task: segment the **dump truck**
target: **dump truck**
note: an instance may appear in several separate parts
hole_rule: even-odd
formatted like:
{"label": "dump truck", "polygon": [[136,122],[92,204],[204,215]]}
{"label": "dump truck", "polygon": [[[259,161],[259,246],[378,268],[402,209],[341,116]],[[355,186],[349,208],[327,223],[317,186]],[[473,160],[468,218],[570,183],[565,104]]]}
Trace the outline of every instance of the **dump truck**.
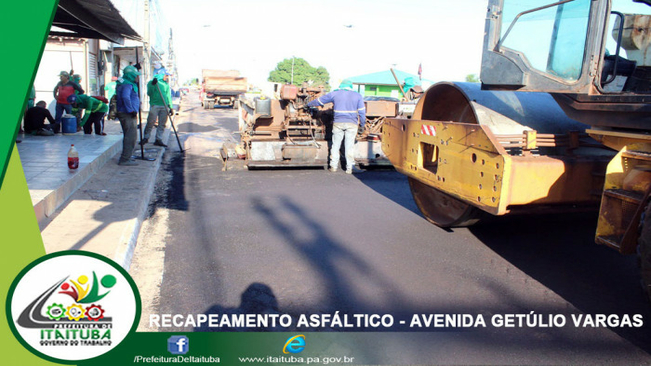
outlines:
{"label": "dump truck", "polygon": [[551,3],[547,0],[489,0],[481,68],[481,84],[442,82],[429,87],[416,106],[412,119],[387,119],[383,125],[382,138],[383,151],[398,171],[407,175],[414,200],[426,219],[442,227],[469,226],[487,217],[538,212],[567,212],[571,210],[599,210],[595,241],[625,254],[638,254],[645,292],[651,297],[651,76],[651,12],[650,1],[565,0]]}
{"label": "dump truck", "polygon": [[246,78],[240,76],[239,71],[233,70],[226,71],[218,70],[210,70],[204,69],[202,72],[202,88],[200,96],[200,100],[204,109],[212,109],[219,106],[228,107],[234,107],[237,100],[241,94],[246,93],[248,85]]}
{"label": "dump truck", "polygon": [[[329,160],[329,143],[331,139],[333,115],[332,105],[310,109],[304,108],[309,102],[326,93],[324,86],[310,86],[306,84],[301,86],[278,84],[279,99],[261,96],[248,99],[243,97],[237,102],[239,127],[241,142],[240,146],[228,152],[223,152],[223,156],[229,158],[238,155],[246,160],[247,168],[296,167],[320,167],[327,168]],[[381,127],[386,117],[397,115],[398,105],[396,101],[377,101],[365,101],[367,112],[367,118],[364,131],[359,131],[355,145],[355,159],[358,165],[391,165],[382,151],[380,139]]]}

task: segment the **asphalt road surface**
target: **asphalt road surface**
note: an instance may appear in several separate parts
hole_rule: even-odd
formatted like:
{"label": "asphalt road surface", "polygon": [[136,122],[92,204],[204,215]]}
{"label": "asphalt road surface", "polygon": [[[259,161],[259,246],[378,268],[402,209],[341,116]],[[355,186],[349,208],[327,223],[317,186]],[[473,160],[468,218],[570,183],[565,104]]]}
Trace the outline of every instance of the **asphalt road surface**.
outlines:
{"label": "asphalt road surface", "polygon": [[[362,331],[378,337],[397,332],[390,346],[376,346],[377,358],[367,355],[369,361],[393,363],[580,364],[651,364],[651,307],[641,293],[635,257],[625,257],[593,243],[596,217],[592,215],[565,215],[507,218],[469,228],[444,231],[426,221],[413,203],[406,178],[393,170],[370,170],[351,175],[320,170],[246,170],[235,164],[225,171],[216,149],[226,140],[237,141],[236,112],[230,109],[202,110],[193,95],[175,122],[187,151],[181,155],[176,147],[167,151],[151,212],[151,228],[142,233],[138,244],[155,241],[164,255],[158,274],[161,282],[150,312],[156,314],[288,314],[295,320],[303,314],[390,314],[395,322],[389,327],[340,328],[336,326],[280,327],[269,327],[265,329],[189,327],[157,328],[161,331]],[[438,328],[413,325],[413,316],[421,314],[467,314],[485,319],[487,327],[465,328]],[[555,315],[568,320],[564,326],[500,326],[491,322],[508,314],[532,314],[543,320]],[[596,318],[597,314],[614,315],[620,320],[638,314],[643,326],[594,326],[589,322],[576,326],[571,319],[580,316]],[[154,257],[136,252],[135,264]],[[148,238],[146,233],[156,231],[163,234]]]}

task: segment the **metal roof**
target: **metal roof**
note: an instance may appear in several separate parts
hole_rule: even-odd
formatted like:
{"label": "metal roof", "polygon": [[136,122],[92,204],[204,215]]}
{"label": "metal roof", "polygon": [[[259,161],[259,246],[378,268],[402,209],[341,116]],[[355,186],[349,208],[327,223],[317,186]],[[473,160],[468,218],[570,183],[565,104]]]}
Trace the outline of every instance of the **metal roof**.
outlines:
{"label": "metal roof", "polygon": [[71,32],[63,32],[51,31],[49,35],[95,39],[101,39],[120,44],[124,44],[125,38],[140,41],[141,37],[123,18],[110,0],[59,0],[58,7],[55,14],[52,25],[69,31]]}
{"label": "metal roof", "polygon": [[[390,70],[383,71],[359,76],[345,78],[354,84],[367,85],[389,85],[396,86],[396,81],[393,75]],[[402,71],[393,69],[398,79],[403,84],[406,78],[411,77],[413,78],[417,85],[420,85],[423,80],[429,83],[433,83],[429,80],[425,79],[419,80],[418,75],[409,73]]]}

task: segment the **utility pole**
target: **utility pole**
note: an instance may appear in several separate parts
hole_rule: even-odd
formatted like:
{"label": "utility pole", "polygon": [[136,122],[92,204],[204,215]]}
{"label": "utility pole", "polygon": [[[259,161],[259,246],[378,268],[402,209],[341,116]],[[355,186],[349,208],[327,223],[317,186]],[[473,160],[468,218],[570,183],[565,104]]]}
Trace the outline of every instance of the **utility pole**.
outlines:
{"label": "utility pole", "polygon": [[170,29],[170,35],[168,45],[168,54],[167,69],[173,73],[172,79],[169,84],[175,87],[178,87],[178,75],[176,66],[176,62],[173,44],[173,35],[171,27]]}
{"label": "utility pole", "polygon": [[[150,31],[150,0],[144,0],[144,12],[143,53],[143,63],[141,71],[141,85],[146,85],[147,81],[150,79],[149,75],[150,67],[151,59],[150,61],[151,54]],[[141,98],[143,106],[148,106],[149,104],[146,98],[147,98],[146,93],[142,93],[144,88],[140,88]]]}

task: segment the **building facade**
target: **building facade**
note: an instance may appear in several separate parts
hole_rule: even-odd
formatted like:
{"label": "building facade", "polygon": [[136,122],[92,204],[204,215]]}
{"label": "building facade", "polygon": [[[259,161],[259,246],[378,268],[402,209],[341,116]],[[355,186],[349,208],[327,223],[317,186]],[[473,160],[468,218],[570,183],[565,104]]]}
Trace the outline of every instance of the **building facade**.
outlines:
{"label": "building facade", "polygon": [[400,89],[396,81],[396,77],[402,86],[407,78],[412,78],[416,85],[420,85],[424,90],[434,83],[426,79],[419,79],[418,75],[412,74],[398,70],[393,70],[395,73],[395,78],[391,70],[357,76],[346,78],[351,81],[358,92],[365,96],[391,97],[400,99],[402,96]]}

